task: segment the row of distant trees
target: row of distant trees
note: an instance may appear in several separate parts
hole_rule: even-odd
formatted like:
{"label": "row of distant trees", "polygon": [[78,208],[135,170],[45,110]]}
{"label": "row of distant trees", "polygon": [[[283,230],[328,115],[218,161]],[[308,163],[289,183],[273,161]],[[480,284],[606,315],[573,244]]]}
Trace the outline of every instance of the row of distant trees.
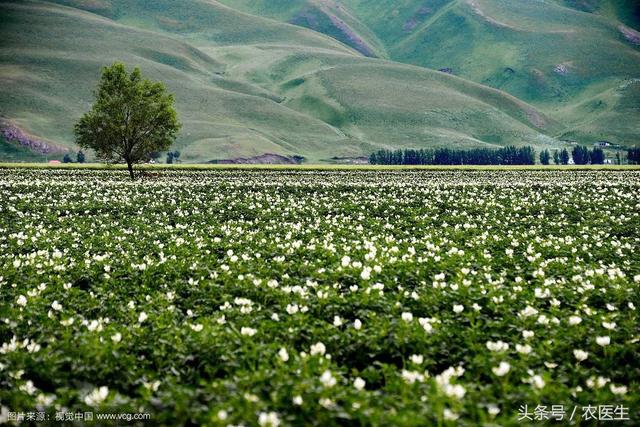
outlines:
{"label": "row of distant trees", "polygon": [[[181,154],[179,150],[167,152],[166,163],[169,164],[173,164],[174,162],[178,162]],[[75,162],[80,163],[85,163],[86,159],[85,153],[81,150],[76,153]],[[153,152],[149,154],[149,160],[158,161],[163,154],[159,152]],[[73,163],[74,161],[72,154],[66,153],[63,158],[63,163]]]}
{"label": "row of distant trees", "polygon": [[[81,150],[76,153],[76,155],[75,162],[80,163],[85,163],[86,159],[86,157],[83,151]],[[72,163],[74,162],[73,158],[71,154],[68,153],[64,155],[63,160],[64,163]]]}
{"label": "row of distant trees", "polygon": [[628,163],[631,164],[640,164],[640,148],[634,148],[636,147],[628,149]]}
{"label": "row of distant trees", "polygon": [[580,165],[593,164],[604,164],[606,158],[603,150],[597,147],[591,150],[582,146],[575,146],[572,150],[570,155],[566,148],[561,150],[555,150],[552,156],[548,149],[542,151],[539,156],[541,165],[549,165],[552,157],[555,164],[560,164],[565,165],[569,164],[570,159],[573,159],[574,164]]}
{"label": "row of distant trees", "polygon": [[521,147],[510,146],[497,149],[478,148],[466,150],[445,148],[429,149],[379,150],[370,155],[369,162],[375,165],[531,165],[535,164],[535,152],[531,146]]}
{"label": "row of distant trees", "polygon": [[[171,164],[179,162],[180,156],[181,155],[180,151],[176,150],[177,151],[172,151],[168,152],[166,158],[166,162],[167,164]],[[156,162],[159,162],[161,157],[162,157],[162,153],[160,152],[153,152],[149,154],[149,159],[147,160],[152,160]]]}
{"label": "row of distant trees", "polygon": [[[465,150],[444,148],[432,149],[405,149],[389,150],[381,149],[369,155],[369,163],[376,165],[532,165],[536,163],[536,157],[535,150],[529,146],[522,147],[509,146],[497,149],[479,148]],[[572,158],[574,163],[579,165],[594,164],[604,164],[606,159],[604,151],[597,147],[591,150],[582,146],[575,146],[570,153],[567,149],[555,150],[552,155],[548,148],[539,153],[540,164],[549,165],[552,159],[555,164],[567,166]],[[629,162],[640,163],[640,149],[630,149],[629,154]]]}

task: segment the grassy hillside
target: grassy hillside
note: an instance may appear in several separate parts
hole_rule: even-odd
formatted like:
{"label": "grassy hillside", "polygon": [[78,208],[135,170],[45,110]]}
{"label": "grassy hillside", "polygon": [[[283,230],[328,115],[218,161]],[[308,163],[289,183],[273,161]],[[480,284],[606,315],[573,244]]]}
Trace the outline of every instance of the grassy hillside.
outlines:
{"label": "grassy hillside", "polygon": [[340,2],[332,0],[295,0],[284,2],[275,2],[271,0],[221,0],[230,7],[261,16],[265,16],[284,21],[325,34],[353,48],[365,56],[383,58],[388,56],[382,41],[377,38],[376,34],[363,23]]}
{"label": "grassy hillside", "polygon": [[45,162],[49,160],[62,160],[63,155],[49,155],[49,156],[34,152],[26,148],[14,143],[6,141],[4,137],[0,135],[0,159],[5,162]]}
{"label": "grassy hillside", "polygon": [[[442,69],[470,80],[505,91],[535,106],[553,116],[562,110],[560,115],[570,128],[587,121],[594,127],[584,135],[600,134],[605,138],[624,144],[634,144],[640,133],[640,126],[628,126],[629,122],[640,122],[637,111],[612,107],[610,98],[595,100],[609,105],[608,117],[615,123],[627,123],[622,129],[613,129],[609,126],[600,127],[599,113],[593,116],[579,104],[599,92],[605,96],[629,79],[640,78],[640,3],[632,0],[550,0],[545,2],[525,0],[350,0],[344,0],[337,9],[355,23],[350,27],[362,43],[376,47],[381,56],[400,62],[436,69]],[[283,9],[282,3],[239,0],[224,0],[227,4],[255,14],[286,20],[298,11],[311,8],[319,2],[313,0],[290,2],[296,6]],[[624,102],[640,104],[634,93],[626,93]],[[316,26],[316,30],[335,36],[321,26]],[[327,11],[333,2],[323,2]],[[353,42],[346,40],[347,45],[358,48]]]}
{"label": "grassy hillside", "polygon": [[0,29],[0,115],[30,133],[68,146],[72,144],[72,125],[88,107],[102,66],[117,60],[140,67],[147,76],[164,81],[176,96],[178,112],[184,125],[176,148],[182,150],[182,161],[193,162],[256,156],[261,154],[302,155],[314,163],[337,157],[361,156],[381,147],[404,146],[408,147],[525,144],[544,146],[558,144],[546,135],[562,134],[564,127],[531,106],[501,92],[441,73],[378,59],[372,59],[338,41],[308,29],[244,13],[213,1],[189,1],[190,8],[169,0],[151,2],[118,0],[89,2],[68,0],[55,3],[38,1],[0,2],[3,24]]}
{"label": "grassy hillside", "polygon": [[341,138],[330,126],[312,117],[302,115],[279,104],[281,98],[256,86],[223,77],[224,66],[190,45],[156,32],[134,29],[92,14],[43,2],[0,3],[4,20],[0,34],[5,43],[0,51],[2,70],[0,74],[0,113],[22,128],[57,141],[71,143],[73,122],[90,106],[92,91],[98,79],[101,67],[116,60],[139,66],[151,77],[165,81],[170,91],[176,94],[177,105],[184,128],[176,148],[183,149],[184,161],[257,155],[266,152],[281,154],[313,153],[324,150],[324,145],[337,143]]}

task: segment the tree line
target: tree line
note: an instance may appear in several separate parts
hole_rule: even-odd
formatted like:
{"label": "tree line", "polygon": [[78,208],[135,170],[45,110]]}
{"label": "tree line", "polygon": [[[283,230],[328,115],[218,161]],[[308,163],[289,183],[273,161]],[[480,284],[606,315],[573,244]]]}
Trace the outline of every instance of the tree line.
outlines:
{"label": "tree line", "polygon": [[566,148],[561,150],[555,150],[552,157],[548,149],[543,150],[540,154],[540,163],[544,165],[550,164],[551,157],[553,158],[554,163],[560,165],[567,165],[572,158],[574,164],[580,165],[593,164],[604,164],[606,159],[604,151],[600,148],[596,147],[591,150],[583,146],[575,146],[570,154]]}
{"label": "tree line", "polygon": [[[79,163],[85,163],[86,157],[83,151],[81,150],[76,153],[76,162]],[[64,155],[63,160],[64,163],[73,163],[74,161],[71,154],[68,153]]]}
{"label": "tree line", "polygon": [[[376,165],[534,165],[536,161],[536,153],[532,146],[517,147],[511,146],[496,149],[478,148],[465,150],[444,148],[430,149],[403,149],[391,150],[381,149],[369,155],[369,163]],[[555,150],[552,155],[548,148],[539,153],[540,163],[544,165],[551,164],[551,159],[557,165],[568,165],[572,159],[575,164],[583,165],[588,164],[604,164],[606,158],[603,149],[596,147],[591,150],[582,146],[575,146],[570,153],[567,149]],[[637,150],[636,156],[640,155],[640,150]],[[630,153],[629,158],[630,163],[632,158]]]}
{"label": "tree line", "polygon": [[466,150],[445,148],[431,149],[406,149],[388,150],[382,149],[369,155],[369,163],[377,165],[531,165],[535,164],[535,152],[532,147],[521,147],[510,146],[497,149],[478,148]]}

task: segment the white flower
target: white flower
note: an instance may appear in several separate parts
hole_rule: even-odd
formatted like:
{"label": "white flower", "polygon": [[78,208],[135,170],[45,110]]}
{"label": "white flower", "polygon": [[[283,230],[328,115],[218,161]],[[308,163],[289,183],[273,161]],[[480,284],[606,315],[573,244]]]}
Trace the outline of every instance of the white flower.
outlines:
{"label": "white flower", "polygon": [[573,350],[574,357],[579,361],[577,362],[581,362],[587,359],[588,357],[588,352],[578,349],[574,349],[576,350]]}
{"label": "white flower", "polygon": [[530,354],[532,350],[532,348],[530,345],[526,344],[524,345],[516,344],[515,347],[517,352],[521,354]]}
{"label": "white flower", "polygon": [[228,415],[227,411],[223,410],[219,410],[217,414],[218,419],[222,421],[226,420],[228,416]]}
{"label": "white flower", "polygon": [[535,388],[540,389],[544,388],[544,387],[546,383],[545,382],[540,375],[533,375],[530,380],[532,384]]}
{"label": "white flower", "polygon": [[454,305],[453,307],[453,311],[456,313],[460,313],[464,310],[464,306],[462,305]]}
{"label": "white flower", "polygon": [[299,306],[296,304],[288,304],[286,308],[287,313],[291,315],[292,315],[298,312],[299,310]]}
{"label": "white flower", "polygon": [[420,325],[422,326],[425,331],[425,332],[430,333],[433,331],[433,327],[431,323],[431,319],[425,318],[419,318],[418,320]]}
{"label": "white flower", "polygon": [[296,395],[298,396],[293,397],[292,401],[295,405],[300,406],[303,404],[303,399],[300,395]]}
{"label": "white flower", "polygon": [[487,341],[486,344],[487,349],[491,350],[489,351],[499,352],[508,350],[509,346],[508,344],[501,341],[494,342],[490,341]]}
{"label": "white flower", "polygon": [[497,405],[493,404],[488,404],[487,407],[488,413],[493,416],[497,415],[501,411],[499,407]]}
{"label": "white flower", "polygon": [[360,330],[362,326],[362,322],[358,319],[356,319],[353,324],[353,326],[356,330]]}
{"label": "white flower", "polygon": [[326,387],[331,388],[329,387],[333,387],[336,383],[337,382],[330,371],[326,370],[327,371],[324,371],[320,378],[321,383]]}
{"label": "white flower", "polygon": [[610,384],[610,389],[612,393],[618,395],[622,395],[626,394],[628,390],[626,386],[615,386],[614,384]]}
{"label": "white flower", "polygon": [[615,322],[603,322],[602,325],[605,328],[609,330],[614,330],[616,327],[617,326]]}
{"label": "white flower", "polygon": [[413,314],[409,312],[403,312],[401,316],[402,320],[406,322],[411,322],[413,319]]}
{"label": "white flower", "polygon": [[138,317],[138,321],[139,323],[143,323],[148,317],[146,313],[145,312],[141,312]]}
{"label": "white flower", "polygon": [[531,338],[536,334],[533,331],[525,330],[521,332],[523,333],[522,334],[525,339]]}
{"label": "white flower", "polygon": [[121,341],[122,337],[121,333],[117,332],[109,338],[115,343],[119,343]]}
{"label": "white flower", "polygon": [[266,413],[261,411],[258,418],[258,424],[262,427],[278,427],[281,421],[280,420],[278,414],[274,412],[270,412]]}
{"label": "white flower", "polygon": [[320,405],[327,409],[330,409],[334,407],[335,406],[335,402],[332,400],[328,398],[320,398],[318,402]]}
{"label": "white flower", "polygon": [[354,386],[357,390],[361,390],[365,388],[366,383],[362,378],[358,377],[354,380],[353,384]]}
{"label": "white flower", "polygon": [[345,256],[342,257],[341,262],[342,267],[348,267],[351,261],[350,257],[345,255]]}
{"label": "white flower", "polygon": [[423,364],[424,358],[422,355],[417,355],[415,354],[410,357],[412,363],[419,365]]}
{"label": "white flower", "polygon": [[601,346],[606,346],[610,344],[610,337],[608,336],[604,336],[600,337],[596,337],[596,343]]}
{"label": "white flower", "polygon": [[62,310],[62,306],[56,299],[51,305],[52,309],[57,311],[61,311]]}
{"label": "white flower", "polygon": [[458,419],[459,418],[459,414],[456,413],[447,408],[446,407],[443,411],[443,416],[445,420],[450,421],[454,421]]}
{"label": "white flower", "polygon": [[364,280],[369,280],[370,278],[371,268],[369,267],[365,267],[362,271],[360,275],[360,277]]}
{"label": "white flower", "polygon": [[610,380],[601,376],[600,376],[596,378],[595,377],[591,377],[587,379],[586,383],[589,388],[595,389],[599,389],[605,386]]}
{"label": "white flower", "polygon": [[326,351],[326,347],[325,346],[322,342],[318,342],[318,343],[312,345],[310,349],[310,353],[312,356],[317,355],[323,356],[324,355]]}
{"label": "white flower", "polygon": [[416,381],[421,382],[425,381],[424,380],[424,375],[421,373],[415,371],[403,370],[401,374],[401,375],[405,382],[412,384],[416,382]]}
{"label": "white flower", "polygon": [[337,327],[341,326],[343,323],[342,319],[338,316],[334,316],[333,323],[334,326]]}
{"label": "white flower", "polygon": [[520,316],[523,317],[529,317],[537,314],[538,312],[539,311],[530,306],[528,306],[520,312]]}
{"label": "white flower", "polygon": [[280,349],[278,353],[279,358],[284,362],[287,362],[289,359],[289,355],[286,349],[284,347]]}
{"label": "white flower", "polygon": [[102,326],[100,322],[99,321],[94,319],[87,325],[87,329],[90,331],[98,331],[98,332],[102,330]]}
{"label": "white flower", "polygon": [[74,323],[74,319],[75,318],[71,317],[65,320],[61,320],[60,323],[64,326],[69,326],[73,324]]}
{"label": "white flower", "polygon": [[36,388],[31,380],[29,380],[24,384],[19,387],[20,390],[25,392],[30,395],[34,395],[37,390],[37,388]]}
{"label": "white flower", "polygon": [[498,367],[493,367],[492,370],[495,375],[501,377],[507,374],[510,370],[510,364],[506,362],[501,362]]}
{"label": "white flower", "polygon": [[20,294],[16,301],[18,305],[25,307],[27,303],[27,300],[25,296]]}
{"label": "white flower", "polygon": [[576,325],[580,324],[582,321],[582,319],[578,316],[570,316],[569,319],[569,324],[573,326]]}
{"label": "white flower", "polygon": [[190,327],[193,331],[198,332],[202,331],[203,329],[203,325],[201,324],[190,324]]}
{"label": "white flower", "polygon": [[544,325],[548,325],[549,323],[549,319],[545,316],[547,315],[540,315],[537,320],[537,323]]}
{"label": "white flower", "polygon": [[90,406],[97,406],[105,400],[108,396],[109,390],[107,386],[101,386],[103,387],[96,388],[83,399],[85,403]]}
{"label": "white flower", "polygon": [[241,335],[245,335],[250,337],[254,335],[257,331],[258,330],[248,327],[242,327],[241,330]]}

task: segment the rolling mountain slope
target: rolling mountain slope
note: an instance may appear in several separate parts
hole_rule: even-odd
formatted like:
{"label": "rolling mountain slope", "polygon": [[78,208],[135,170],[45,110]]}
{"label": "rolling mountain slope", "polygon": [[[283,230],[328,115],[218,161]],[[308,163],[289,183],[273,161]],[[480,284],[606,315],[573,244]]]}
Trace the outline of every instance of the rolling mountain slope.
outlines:
{"label": "rolling mountain slope", "polygon": [[[386,57],[398,62],[444,70],[473,81],[505,91],[539,108],[552,116],[561,111],[573,111],[579,115],[562,114],[570,129],[589,119],[572,107],[581,103],[583,99],[597,92],[605,94],[632,79],[640,77],[640,2],[630,0],[381,0],[345,0],[340,3],[341,12],[359,23],[350,27],[364,44],[381,45]],[[609,132],[607,127],[579,133],[586,143],[601,138],[624,144],[634,144],[638,139],[640,127],[626,127],[622,130]],[[288,21],[292,12],[274,11],[262,6],[263,2],[225,0],[228,5],[234,4],[246,11]],[[640,117],[632,111],[612,109],[611,116],[615,122],[640,121]],[[316,2],[299,0],[294,10],[306,7]],[[629,102],[640,102],[633,94],[626,93]],[[574,132],[559,135],[569,138]],[[369,31],[359,30],[364,24]]]}
{"label": "rolling mountain slope", "polygon": [[[325,144],[335,143],[343,137],[320,120],[300,114],[279,104],[281,98],[254,85],[221,77],[224,66],[190,45],[158,33],[127,27],[96,15],[43,2],[1,3],[4,20],[0,33],[8,48],[0,49],[1,74],[0,107],[3,115],[19,126],[42,138],[67,145],[71,144],[73,124],[90,105],[92,91],[96,84],[102,66],[117,60],[140,66],[149,76],[164,81],[176,97],[177,106],[184,128],[179,143],[179,149],[192,144],[202,145],[202,141],[213,141],[216,148],[206,154],[220,158],[257,155],[267,152],[285,154],[298,151],[294,145],[298,144],[311,152],[322,149]],[[186,154],[185,160],[205,160],[197,150],[192,159]]]}
{"label": "rolling mountain slope", "polygon": [[74,1],[47,2],[43,1],[0,2],[3,21],[0,31],[0,114],[9,122],[42,139],[72,148],[72,124],[87,109],[102,66],[117,60],[140,67],[147,76],[164,81],[176,97],[179,114],[184,126],[177,144],[185,161],[196,162],[257,156],[267,153],[289,156],[302,155],[312,162],[327,161],[334,157],[359,157],[381,147],[476,146],[481,145],[530,144],[538,146],[558,145],[549,135],[561,134],[565,127],[531,106],[502,92],[442,73],[379,59],[372,59],[334,39],[307,29],[244,13],[213,1],[190,1],[191,8],[166,0],[152,2],[115,0],[94,2]]}

